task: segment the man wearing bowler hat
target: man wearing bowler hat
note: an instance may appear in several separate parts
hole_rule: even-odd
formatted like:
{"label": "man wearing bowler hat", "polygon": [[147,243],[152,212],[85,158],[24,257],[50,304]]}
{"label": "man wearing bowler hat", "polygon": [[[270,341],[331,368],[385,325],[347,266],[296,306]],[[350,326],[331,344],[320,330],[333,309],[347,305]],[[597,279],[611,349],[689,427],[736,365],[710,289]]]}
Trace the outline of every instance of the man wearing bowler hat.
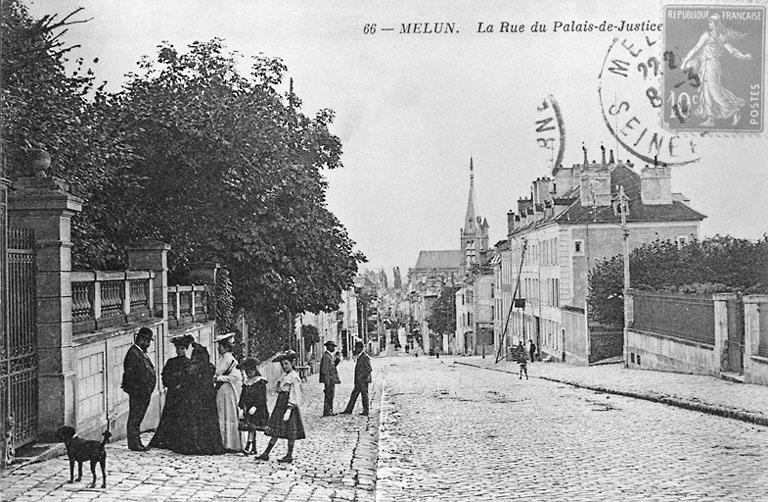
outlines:
{"label": "man wearing bowler hat", "polygon": [[336,343],[331,340],[325,342],[326,350],[323,355],[321,361],[319,375],[319,381],[324,384],[324,393],[325,395],[323,417],[336,415],[333,411],[333,404],[335,393],[335,385],[341,383],[338,374],[336,366],[340,363],[340,357],[338,353],[334,354],[336,347]]}
{"label": "man wearing bowler hat", "polygon": [[354,346],[353,353],[358,356],[355,368],[354,387],[348,403],[342,414],[351,414],[354,408],[358,395],[361,395],[363,410],[361,415],[365,416],[369,416],[369,400],[368,387],[372,380],[371,376],[372,370],[370,358],[364,350],[364,345],[361,341],[357,341]]}
{"label": "man wearing bowler hat", "polygon": [[150,403],[152,394],[156,383],[155,367],[151,359],[146,353],[153,339],[153,330],[143,326],[136,335],[134,342],[127,352],[124,361],[124,369],[121,387],[129,396],[129,413],[127,427],[128,448],[132,451],[144,451],[148,448],[142,444],[140,436],[140,427]]}

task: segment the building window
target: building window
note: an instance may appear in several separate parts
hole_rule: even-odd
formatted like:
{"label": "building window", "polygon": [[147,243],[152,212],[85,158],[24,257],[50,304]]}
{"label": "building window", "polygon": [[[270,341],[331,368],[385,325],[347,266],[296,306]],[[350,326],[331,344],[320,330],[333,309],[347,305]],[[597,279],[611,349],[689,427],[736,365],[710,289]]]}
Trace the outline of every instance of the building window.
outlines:
{"label": "building window", "polygon": [[676,241],[678,249],[679,248],[680,248],[687,244],[689,240],[689,236],[677,236]]}
{"label": "building window", "polygon": [[490,292],[491,296],[490,296],[492,299],[495,298],[495,286],[492,282],[491,286],[491,290]]}
{"label": "building window", "polygon": [[574,255],[583,255],[584,253],[584,241],[580,239],[576,240],[574,240],[574,247],[573,249]]}

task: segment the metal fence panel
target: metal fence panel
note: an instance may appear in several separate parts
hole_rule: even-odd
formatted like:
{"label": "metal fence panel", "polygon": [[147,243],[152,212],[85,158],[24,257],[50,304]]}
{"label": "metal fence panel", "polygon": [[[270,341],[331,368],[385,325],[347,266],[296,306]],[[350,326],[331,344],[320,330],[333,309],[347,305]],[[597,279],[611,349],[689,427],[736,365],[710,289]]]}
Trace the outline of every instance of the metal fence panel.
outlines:
{"label": "metal fence panel", "polygon": [[633,294],[633,327],[639,330],[673,337],[705,344],[714,345],[715,338],[714,313],[714,301],[710,298],[687,295],[679,295],[637,292]]}
{"label": "metal fence panel", "polygon": [[37,389],[38,369],[37,364],[36,325],[36,269],[34,249],[34,235],[31,230],[11,227],[8,230],[8,302],[7,313],[8,330],[5,344],[0,358],[4,369],[3,378],[7,379],[7,393],[5,397],[10,414],[14,421],[14,446],[18,447],[34,440],[37,433],[37,408],[38,404]]}

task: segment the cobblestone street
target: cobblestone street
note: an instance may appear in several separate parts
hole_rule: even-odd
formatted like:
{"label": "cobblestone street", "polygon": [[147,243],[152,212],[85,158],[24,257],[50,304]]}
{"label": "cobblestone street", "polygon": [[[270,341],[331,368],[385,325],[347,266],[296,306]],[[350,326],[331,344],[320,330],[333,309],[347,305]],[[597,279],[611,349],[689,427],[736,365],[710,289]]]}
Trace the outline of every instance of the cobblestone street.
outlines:
{"label": "cobblestone street", "polygon": [[765,500],[768,484],[765,467],[768,456],[768,428],[635,399],[602,394],[536,378],[519,380],[516,375],[452,364],[451,359],[395,358],[388,360],[383,396],[378,473],[377,500],[697,500]]}
{"label": "cobblestone street", "polygon": [[[142,500],[163,501],[238,499],[255,501],[416,500],[761,500],[768,491],[768,479],[764,467],[768,458],[768,428],[637,399],[600,393],[534,377],[538,364],[531,366],[531,380],[520,380],[516,375],[455,364],[463,359],[402,356],[374,359],[372,414],[368,419],[355,415],[321,418],[322,390],[314,374],[305,385],[306,401],[303,411],[309,439],[297,443],[295,464],[287,466],[275,462],[284,453],[285,443],[279,442],[268,464],[238,455],[191,457],[156,449],[140,455],[127,450],[125,439],[108,445],[108,489],[88,489],[89,477],[87,465],[83,481],[67,485],[68,465],[65,456],[19,468],[0,479],[3,500],[36,501]],[[344,362],[339,368],[343,384],[337,388],[336,411],[341,410],[351,388],[353,364]],[[260,450],[267,439],[260,438]]]}
{"label": "cobblestone street", "polygon": [[[229,454],[218,456],[185,456],[165,450],[154,449],[142,454],[129,451],[125,439],[107,445],[107,489],[87,489],[91,478],[88,464],[83,465],[83,481],[68,485],[69,467],[65,456],[20,468],[0,479],[2,500],[33,501],[168,501],[237,499],[259,501],[334,501],[341,500],[374,501],[376,442],[380,373],[375,373],[370,417],[359,416],[360,406],[359,400],[354,414],[321,419],[323,391],[316,374],[309,376],[308,383],[304,383],[305,399],[302,414],[307,434],[307,440],[297,441],[293,464],[288,466],[276,462],[285,452],[285,440],[280,440],[273,451],[269,462],[259,462],[239,454]],[[338,366],[342,384],[336,387],[336,411],[342,410],[351,392],[354,363],[346,362]],[[259,435],[259,451],[263,450],[269,438]],[[148,442],[149,434],[143,434],[144,443]]]}

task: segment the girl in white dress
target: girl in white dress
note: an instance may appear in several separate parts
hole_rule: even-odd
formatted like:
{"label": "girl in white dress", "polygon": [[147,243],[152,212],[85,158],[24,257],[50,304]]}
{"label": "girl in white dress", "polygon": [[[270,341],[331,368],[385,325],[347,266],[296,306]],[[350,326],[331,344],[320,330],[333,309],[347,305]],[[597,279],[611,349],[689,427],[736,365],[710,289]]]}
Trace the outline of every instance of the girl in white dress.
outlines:
{"label": "girl in white dress", "polygon": [[301,380],[293,365],[296,358],[296,353],[290,350],[274,359],[274,362],[280,362],[283,372],[277,384],[278,398],[265,429],[265,434],[271,436],[269,443],[263,453],[255,459],[265,461],[269,459],[269,454],[279,438],[287,439],[288,449],[286,456],[278,460],[278,462],[291,463],[295,440],[305,438],[305,433],[299,409],[302,399]]}

